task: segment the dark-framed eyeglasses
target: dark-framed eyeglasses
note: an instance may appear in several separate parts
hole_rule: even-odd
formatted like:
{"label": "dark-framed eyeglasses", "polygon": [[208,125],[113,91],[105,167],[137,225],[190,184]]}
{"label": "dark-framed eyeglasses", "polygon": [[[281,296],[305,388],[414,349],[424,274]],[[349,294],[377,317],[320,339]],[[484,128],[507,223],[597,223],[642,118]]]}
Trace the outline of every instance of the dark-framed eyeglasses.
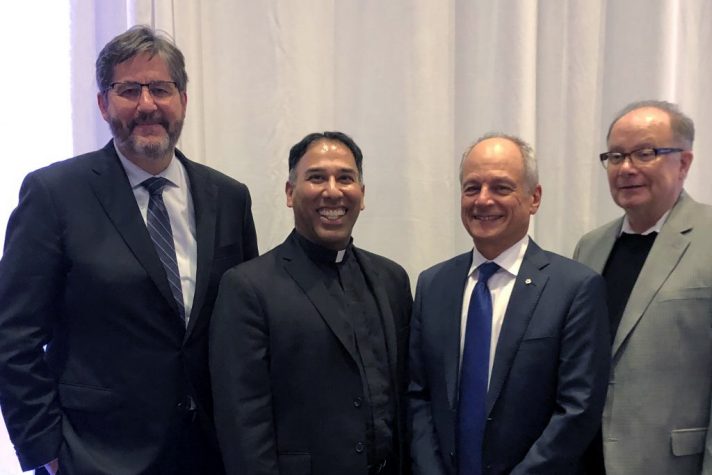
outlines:
{"label": "dark-framed eyeglasses", "polygon": [[656,159],[660,156],[683,151],[685,149],[677,148],[657,148],[647,147],[625,153],[623,152],[604,152],[599,155],[603,167],[607,169],[610,166],[617,166],[622,164],[629,156],[633,164],[642,165],[648,164]]}
{"label": "dark-framed eyeglasses", "polygon": [[149,93],[155,101],[167,100],[175,96],[178,92],[177,82],[172,81],[154,81],[147,83],[132,82],[117,82],[111,83],[109,87],[115,94],[124,99],[135,102],[139,100],[144,87],[148,88]]}

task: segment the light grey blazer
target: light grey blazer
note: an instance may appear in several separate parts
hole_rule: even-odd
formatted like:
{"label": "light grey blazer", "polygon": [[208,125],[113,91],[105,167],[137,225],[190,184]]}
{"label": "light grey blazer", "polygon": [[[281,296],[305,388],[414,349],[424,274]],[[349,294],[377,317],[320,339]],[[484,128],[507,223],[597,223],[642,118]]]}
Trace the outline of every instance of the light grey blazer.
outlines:
{"label": "light grey blazer", "polygon": [[[683,191],[662,227],[646,260],[625,308],[612,348],[612,362],[608,392],[603,417],[604,457],[607,475],[678,475],[699,474],[712,475],[712,431],[709,426],[712,396],[712,207],[695,202]],[[597,271],[602,271],[621,228],[623,219],[619,218],[583,236],[576,247],[574,258]]]}

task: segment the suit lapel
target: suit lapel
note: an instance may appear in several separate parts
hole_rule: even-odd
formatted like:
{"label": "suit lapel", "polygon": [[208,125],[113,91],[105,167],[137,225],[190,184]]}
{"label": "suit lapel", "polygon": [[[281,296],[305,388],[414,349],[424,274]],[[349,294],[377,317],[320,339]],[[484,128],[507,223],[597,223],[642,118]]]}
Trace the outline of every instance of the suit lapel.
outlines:
{"label": "suit lapel", "polygon": [[190,183],[190,190],[193,202],[196,230],[197,252],[197,266],[195,282],[195,290],[190,317],[186,334],[187,339],[195,325],[203,307],[210,282],[215,245],[215,233],[217,218],[216,210],[218,195],[217,187],[210,178],[206,172],[185,158],[180,151],[175,152],[187,171]]}
{"label": "suit lapel", "polygon": [[346,316],[340,309],[339,305],[329,293],[323,282],[322,275],[318,268],[298,246],[295,236],[291,235],[282,245],[281,254],[283,264],[286,271],[295,281],[305,294],[330,329],[355,361],[359,361],[352,327]]}
{"label": "suit lapel", "polygon": [[173,298],[165,272],[147,230],[124,170],[115,151],[113,142],[109,142],[101,151],[101,155],[97,157],[92,165],[92,175],[90,179],[90,183],[100,203],[120,235],[159,290],[161,294],[178,315],[177,307]]}
{"label": "suit lapel", "polygon": [[583,260],[588,266],[600,274],[603,272],[604,268],[617,239],[621,229],[623,221],[622,218],[608,226],[602,237],[591,250],[590,256]]}
{"label": "suit lapel", "polygon": [[385,286],[381,280],[378,272],[371,259],[364,253],[354,247],[354,253],[364,273],[367,282],[375,297],[380,314],[385,336],[385,340],[391,372],[394,376],[397,364],[397,338],[396,333],[395,320],[388,297],[385,290]]}
{"label": "suit lapel", "polygon": [[441,347],[443,351],[442,355],[445,380],[449,404],[452,409],[456,409],[458,400],[457,393],[460,361],[461,327],[461,315],[465,284],[472,261],[472,251],[455,257],[448,265],[444,266],[440,272],[443,276],[436,276],[433,280],[434,290],[431,295],[438,296],[436,302],[438,313],[437,317],[444,343]]}
{"label": "suit lapel", "polygon": [[684,192],[677,204],[672,210],[667,222],[663,224],[661,231],[657,237],[643,266],[626,305],[613,343],[612,352],[614,357],[628,336],[635,327],[652,300],[679,262],[689,245],[689,240],[685,234],[693,228],[694,217],[691,208],[694,203]]}
{"label": "suit lapel", "polygon": [[509,300],[496,349],[487,398],[487,414],[489,414],[503,387],[524,334],[529,324],[541,295],[548,281],[548,276],[544,269],[548,266],[549,261],[545,254],[532,239],[526,251]]}

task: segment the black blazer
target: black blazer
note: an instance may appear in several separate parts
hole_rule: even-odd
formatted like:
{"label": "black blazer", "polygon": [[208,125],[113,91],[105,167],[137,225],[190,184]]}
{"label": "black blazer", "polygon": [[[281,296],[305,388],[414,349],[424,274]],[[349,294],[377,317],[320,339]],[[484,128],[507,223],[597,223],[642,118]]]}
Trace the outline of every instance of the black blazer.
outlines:
{"label": "black blazer", "polygon": [[[227,272],[222,280],[210,331],[210,364],[215,402],[216,425],[227,473],[237,475],[277,474],[284,475],[364,475],[368,473],[365,443],[367,424],[362,367],[356,349],[351,325],[329,293],[316,266],[305,254],[292,235],[281,245],[264,255]],[[402,267],[387,259],[356,248],[355,254],[374,293],[382,317],[393,387],[397,394],[397,413],[394,439],[397,455],[389,462],[396,465],[398,473],[405,473],[399,465],[404,459],[404,395],[407,337],[412,301],[408,277]]]}
{"label": "black blazer", "polygon": [[[496,348],[487,397],[487,417],[483,447],[483,473],[490,475],[519,474],[579,474],[581,456],[599,426],[607,385],[610,346],[604,281],[601,276],[581,264],[541,249],[530,241],[512,291]],[[456,434],[460,345],[461,312],[465,282],[472,260],[471,251],[423,271],[418,281],[413,315],[410,354],[409,408],[412,427],[412,447],[413,473],[420,475],[457,475]]]}
{"label": "black blazer", "polygon": [[30,469],[58,457],[62,474],[99,474],[144,473],[175,443],[176,425],[185,415],[187,395],[197,403],[197,413],[206,435],[207,455],[214,437],[209,377],[207,370],[207,331],[219,280],[226,269],[258,254],[249,193],[244,185],[220,173],[176,154],[188,173],[195,212],[197,247],[196,287],[189,327],[184,331],[162,267],[112,142],[103,149],[60,162],[28,174],[21,187],[19,204],[10,219],[0,271],[0,405],[23,469]]}

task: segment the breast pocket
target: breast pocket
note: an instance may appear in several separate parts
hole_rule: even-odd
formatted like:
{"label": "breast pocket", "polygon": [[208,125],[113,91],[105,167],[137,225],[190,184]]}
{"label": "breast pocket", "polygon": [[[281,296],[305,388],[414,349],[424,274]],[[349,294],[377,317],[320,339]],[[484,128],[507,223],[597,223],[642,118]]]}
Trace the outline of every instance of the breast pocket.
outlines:
{"label": "breast pocket", "polygon": [[661,290],[658,295],[658,301],[660,302],[686,300],[709,300],[712,296],[712,288],[708,287],[693,287],[689,288],[685,288],[665,290]]}

